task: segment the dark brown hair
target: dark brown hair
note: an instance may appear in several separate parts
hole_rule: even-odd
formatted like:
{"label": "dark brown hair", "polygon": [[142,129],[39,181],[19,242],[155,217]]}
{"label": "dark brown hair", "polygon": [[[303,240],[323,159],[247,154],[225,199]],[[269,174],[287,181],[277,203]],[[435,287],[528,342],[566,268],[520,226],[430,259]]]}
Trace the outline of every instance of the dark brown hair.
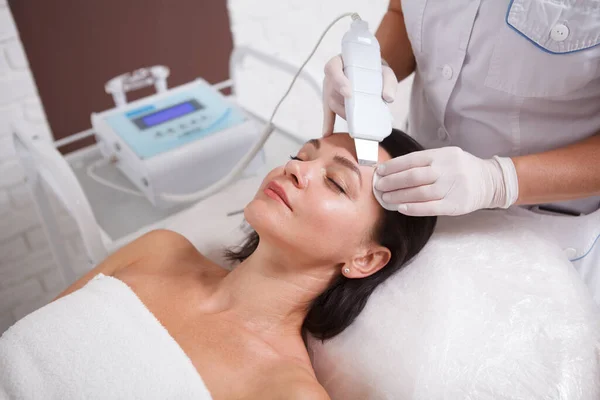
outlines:
{"label": "dark brown hair", "polygon": [[[315,337],[322,340],[330,338],[340,333],[351,324],[363,309],[369,297],[376,287],[400,269],[423,248],[433,233],[436,222],[436,217],[417,217],[407,216],[395,211],[382,210],[382,216],[374,230],[374,240],[391,251],[391,257],[386,266],[370,276],[359,279],[348,279],[341,274],[335,278],[331,285],[313,301],[303,324],[303,328]],[[423,149],[421,145],[401,131],[393,129],[391,134],[380,144],[392,158],[400,156]],[[225,255],[229,260],[241,262],[250,256],[257,248],[260,238],[253,230],[239,248],[227,250]]]}

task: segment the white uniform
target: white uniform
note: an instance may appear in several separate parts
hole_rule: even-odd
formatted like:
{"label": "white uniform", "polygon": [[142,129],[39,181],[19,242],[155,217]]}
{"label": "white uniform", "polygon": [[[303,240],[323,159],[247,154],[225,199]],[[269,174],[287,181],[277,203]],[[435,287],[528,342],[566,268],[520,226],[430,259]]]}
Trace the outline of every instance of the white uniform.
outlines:
{"label": "white uniform", "polygon": [[[457,146],[481,158],[489,158],[494,155],[512,156],[541,152],[574,143],[600,132],[600,0],[402,0],[407,31],[417,63],[408,121],[408,132],[427,148]],[[553,205],[587,215],[580,217],[540,217],[540,222],[555,230],[566,254],[585,279],[600,305],[600,203],[600,196],[561,203]]]}

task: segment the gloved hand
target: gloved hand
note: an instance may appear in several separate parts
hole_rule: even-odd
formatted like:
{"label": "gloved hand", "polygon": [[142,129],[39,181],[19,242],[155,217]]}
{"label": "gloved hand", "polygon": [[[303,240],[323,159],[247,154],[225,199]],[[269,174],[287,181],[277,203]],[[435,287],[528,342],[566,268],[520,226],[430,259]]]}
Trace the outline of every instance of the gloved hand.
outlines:
{"label": "gloved hand", "polygon": [[380,177],[374,188],[383,192],[382,198],[385,203],[398,204],[398,211],[406,215],[417,216],[450,215],[460,215],[486,208],[507,208],[516,202],[518,195],[518,182],[515,168],[511,158],[494,157],[488,160],[482,160],[457,147],[447,147],[416,152],[392,159],[378,166],[377,173]]}
{"label": "gloved hand", "polygon": [[[341,55],[337,55],[328,61],[325,67],[325,76],[323,84],[323,109],[324,113],[323,136],[329,136],[333,131],[336,114],[345,119],[345,98],[349,98],[352,94],[350,82],[343,72],[343,63]],[[383,59],[382,66],[383,83],[382,98],[388,103],[393,102],[395,98],[398,84],[397,79],[393,71]]]}

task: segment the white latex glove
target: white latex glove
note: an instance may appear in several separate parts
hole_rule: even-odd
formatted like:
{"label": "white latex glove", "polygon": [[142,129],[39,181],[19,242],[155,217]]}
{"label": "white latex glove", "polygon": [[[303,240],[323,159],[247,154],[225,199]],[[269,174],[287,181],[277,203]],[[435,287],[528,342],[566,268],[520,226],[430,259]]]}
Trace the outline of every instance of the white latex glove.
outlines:
{"label": "white latex glove", "polygon": [[[323,130],[323,136],[327,136],[333,133],[336,114],[346,120],[345,109],[345,98],[351,97],[352,93],[350,82],[343,72],[343,63],[341,55],[337,55],[328,61],[325,67],[325,75],[323,85],[323,111],[324,115]],[[398,84],[397,79],[393,71],[383,59],[382,66],[383,83],[382,98],[388,103],[393,102],[395,98]]]}
{"label": "white latex glove", "polygon": [[398,205],[398,211],[404,214],[414,216],[460,215],[486,208],[507,208],[516,202],[518,195],[518,182],[515,168],[511,158],[494,157],[488,160],[482,160],[457,147],[442,148],[415,152],[395,158],[379,165],[376,173],[380,176],[374,188],[382,192],[382,198],[384,202]]}

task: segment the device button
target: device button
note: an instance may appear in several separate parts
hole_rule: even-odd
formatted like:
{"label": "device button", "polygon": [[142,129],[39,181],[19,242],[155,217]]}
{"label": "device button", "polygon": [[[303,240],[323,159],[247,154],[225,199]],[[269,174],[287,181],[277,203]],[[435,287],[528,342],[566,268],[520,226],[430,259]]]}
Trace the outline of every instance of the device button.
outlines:
{"label": "device button", "polygon": [[180,127],[180,129],[185,130],[183,129],[187,129],[187,126],[185,124],[181,124]]}
{"label": "device button", "polygon": [[175,130],[171,128],[167,130],[168,134],[174,134],[175,132]]}
{"label": "device button", "polygon": [[195,125],[197,121],[194,119],[193,118],[190,122],[190,124],[194,125],[194,123]]}
{"label": "device button", "polygon": [[443,66],[442,70],[442,74],[445,79],[449,80],[451,79],[453,75],[453,71],[449,64],[447,64]]}
{"label": "device button", "polygon": [[155,138],[156,137],[158,138],[163,137],[163,133],[161,131],[157,131],[155,134]]}
{"label": "device button", "polygon": [[553,40],[557,42],[561,42],[567,39],[569,35],[569,30],[567,26],[563,24],[556,24],[552,29],[550,35]]}

